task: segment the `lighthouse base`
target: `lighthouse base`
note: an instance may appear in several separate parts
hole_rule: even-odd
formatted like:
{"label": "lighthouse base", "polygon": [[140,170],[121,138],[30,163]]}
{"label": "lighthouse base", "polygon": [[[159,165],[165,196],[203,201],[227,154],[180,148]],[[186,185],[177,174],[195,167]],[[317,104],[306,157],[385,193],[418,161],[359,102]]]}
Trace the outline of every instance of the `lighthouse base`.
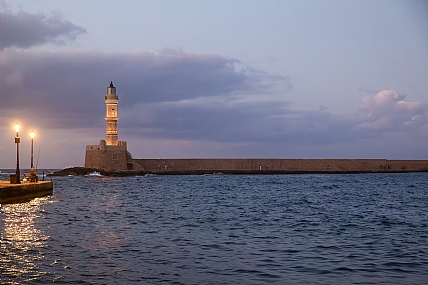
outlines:
{"label": "lighthouse base", "polygon": [[140,166],[134,162],[132,156],[127,150],[127,143],[124,141],[119,141],[117,145],[107,145],[105,140],[101,140],[99,145],[90,145],[86,146],[85,163],[85,168],[91,168],[109,171],[119,171],[136,170],[140,170]]}

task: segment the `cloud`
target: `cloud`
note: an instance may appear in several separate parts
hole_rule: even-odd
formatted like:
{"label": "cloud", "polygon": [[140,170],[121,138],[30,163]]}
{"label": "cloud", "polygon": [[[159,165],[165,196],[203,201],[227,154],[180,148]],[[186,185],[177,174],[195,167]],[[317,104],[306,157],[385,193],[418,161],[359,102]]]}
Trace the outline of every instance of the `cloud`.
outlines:
{"label": "cloud", "polygon": [[288,77],[271,75],[244,67],[237,70],[236,65],[244,65],[237,60],[207,53],[189,53],[175,49],[166,49],[159,51],[149,51],[117,52],[77,51],[73,50],[53,52],[34,50],[24,50],[4,49],[2,53],[3,93],[10,96],[3,96],[2,104],[6,112],[39,118],[47,127],[78,128],[103,124],[104,108],[104,97],[110,78],[118,88],[121,110],[129,109],[138,104],[143,105],[163,103],[164,109],[173,106],[167,102],[183,102],[200,98],[222,97],[228,100],[237,96],[257,96],[258,100],[272,96],[284,96],[276,94],[278,86],[282,86],[283,93],[289,92],[292,86]]}
{"label": "cloud", "polygon": [[428,122],[428,108],[426,104],[422,102],[407,102],[403,100],[407,97],[400,95],[395,91],[393,90],[383,90],[375,95],[362,98],[362,105],[359,110],[364,114],[367,114],[367,118],[357,127],[361,128],[386,131],[401,130],[406,130],[413,127],[420,127],[426,125]]}
{"label": "cloud", "polygon": [[[252,100],[245,96],[216,96],[208,98],[200,98],[171,102],[154,102],[147,104],[137,104],[121,113],[122,134],[129,138],[135,139],[143,137],[161,140],[198,141],[205,141],[239,145],[240,149],[258,149],[258,154],[270,152],[262,151],[263,147],[275,149],[280,153],[281,146],[286,148],[298,146],[317,149],[328,146],[341,145],[342,149],[347,144],[357,148],[356,142],[379,141],[391,137],[389,133],[394,132],[399,136],[403,136],[414,139],[427,137],[428,119],[425,105],[420,102],[412,102],[404,101],[405,97],[392,90],[384,90],[372,96],[363,98],[360,110],[351,115],[336,115],[324,109],[314,110],[294,110],[291,102],[272,96],[263,101],[256,97]],[[366,145],[366,152],[371,150]],[[236,153],[242,152],[235,148]],[[360,147],[359,152],[365,152]],[[394,141],[399,141],[395,136]]]}
{"label": "cloud", "polygon": [[34,118],[46,128],[72,129],[94,127],[102,129],[104,125],[104,97],[110,78],[117,88],[119,99],[120,133],[133,138],[142,137],[156,139],[203,140],[227,143],[273,143],[314,145],[350,142],[366,138],[378,138],[388,131],[413,131],[422,136],[427,124],[427,106],[420,102],[410,102],[393,90],[384,90],[362,99],[361,107],[352,115],[335,115],[325,108],[314,110],[295,110],[292,101],[292,85],[289,77],[273,75],[247,66],[238,60],[207,53],[191,53],[178,49],[167,48],[159,51],[138,50],[130,52],[61,50],[56,52],[6,49],[1,52],[3,73],[3,116],[8,117]]}
{"label": "cloud", "polygon": [[[130,52],[67,50],[52,52],[37,50],[15,50],[11,48],[2,51],[2,118],[16,118],[29,124],[30,119],[45,129],[61,129],[62,134],[89,133],[98,139],[80,143],[96,143],[104,137],[104,98],[110,77],[117,89],[119,100],[119,138],[136,144],[153,143],[152,149],[162,142],[166,145],[175,145],[191,151],[197,144],[200,154],[204,149],[204,145],[213,147],[214,151],[207,150],[207,156],[214,156],[267,157],[338,157],[339,150],[334,146],[340,146],[342,157],[356,157],[362,153],[368,153],[372,156],[394,154],[394,148],[385,148],[385,153],[370,150],[369,143],[392,137],[404,145],[403,132],[406,138],[427,138],[428,122],[427,107],[424,103],[408,101],[406,97],[393,90],[384,90],[363,98],[359,109],[348,115],[337,115],[322,107],[315,110],[299,110],[294,106],[291,79],[285,76],[272,75],[260,70],[256,70],[235,59],[209,53],[194,53],[169,48],[158,51],[137,50]],[[364,149],[356,142],[364,142]],[[353,152],[348,150],[348,145],[354,148]],[[134,157],[142,157],[137,152]]]}
{"label": "cloud", "polygon": [[86,29],[76,25],[65,19],[60,11],[54,11],[48,16],[43,13],[32,14],[21,11],[15,13],[7,9],[3,9],[1,13],[1,49],[12,47],[24,48],[28,48],[48,43],[63,45],[75,39],[78,35],[86,33]]}

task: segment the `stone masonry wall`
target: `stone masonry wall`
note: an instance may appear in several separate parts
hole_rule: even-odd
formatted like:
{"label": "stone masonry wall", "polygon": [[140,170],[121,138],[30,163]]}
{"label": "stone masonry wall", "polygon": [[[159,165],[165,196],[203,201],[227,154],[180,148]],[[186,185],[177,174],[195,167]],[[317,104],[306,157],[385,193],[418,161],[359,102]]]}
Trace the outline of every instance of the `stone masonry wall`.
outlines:
{"label": "stone masonry wall", "polygon": [[91,168],[102,169],[110,171],[122,171],[127,170],[126,151],[122,150],[86,150],[85,163],[85,168]]}
{"label": "stone masonry wall", "polygon": [[428,171],[428,160],[397,160],[375,159],[227,159],[133,159],[131,154],[127,150],[126,142],[119,142],[122,144],[115,146],[106,145],[105,141],[101,140],[99,145],[89,145],[86,147],[85,164],[85,168],[92,168],[109,171],[125,171],[129,170],[138,171],[142,171],[148,173],[176,173],[181,174],[222,172],[235,173],[317,173],[341,172],[343,173],[374,172],[398,172],[421,171]]}
{"label": "stone masonry wall", "polygon": [[122,171],[127,170],[127,154],[126,145],[116,146],[109,146],[104,144],[106,143],[102,143],[99,145],[89,145],[86,147],[85,162],[85,168],[91,168],[102,169],[110,171]]}
{"label": "stone masonry wall", "polygon": [[416,171],[428,171],[428,161],[424,160],[397,160],[375,159],[134,159],[134,162],[140,166],[143,171],[154,173],[171,172],[211,172],[232,172],[236,171],[241,172],[282,172],[286,173],[313,172],[387,172]]}

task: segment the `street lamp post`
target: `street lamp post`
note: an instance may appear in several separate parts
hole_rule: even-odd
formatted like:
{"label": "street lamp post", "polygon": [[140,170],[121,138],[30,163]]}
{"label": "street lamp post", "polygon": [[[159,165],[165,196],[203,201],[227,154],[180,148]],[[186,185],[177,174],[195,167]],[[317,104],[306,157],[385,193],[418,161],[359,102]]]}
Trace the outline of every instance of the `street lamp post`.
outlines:
{"label": "street lamp post", "polygon": [[18,123],[15,123],[14,127],[16,132],[15,142],[17,146],[17,155],[16,172],[16,184],[20,184],[20,178],[19,161],[19,142],[20,144],[19,130],[20,127]]}
{"label": "street lamp post", "polygon": [[33,152],[34,140],[35,132],[33,130],[30,132],[31,142],[31,170],[33,167]]}

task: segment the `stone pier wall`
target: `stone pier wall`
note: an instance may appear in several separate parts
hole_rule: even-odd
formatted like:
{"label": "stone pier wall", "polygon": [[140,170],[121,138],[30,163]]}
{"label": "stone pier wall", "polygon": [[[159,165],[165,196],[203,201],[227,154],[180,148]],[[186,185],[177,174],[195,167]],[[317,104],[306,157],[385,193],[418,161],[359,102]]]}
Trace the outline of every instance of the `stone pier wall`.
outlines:
{"label": "stone pier wall", "polygon": [[134,159],[135,170],[145,171],[149,173],[165,173],[169,172],[188,173],[209,173],[207,172],[250,173],[306,173],[310,172],[315,173],[327,173],[332,172],[345,173],[374,172],[399,172],[422,171],[428,171],[428,160],[397,160],[375,159]]}
{"label": "stone pier wall", "polygon": [[235,159],[231,158],[211,159],[133,159],[131,154],[127,150],[127,143],[121,141],[119,145],[113,146],[106,145],[105,141],[101,140],[99,145],[89,145],[86,147],[85,164],[85,168],[97,169],[108,171],[138,171],[147,173],[172,174],[193,174],[221,172],[228,173],[350,173],[373,172],[405,172],[428,171],[428,160],[397,160],[375,159],[261,159],[253,158]]}

